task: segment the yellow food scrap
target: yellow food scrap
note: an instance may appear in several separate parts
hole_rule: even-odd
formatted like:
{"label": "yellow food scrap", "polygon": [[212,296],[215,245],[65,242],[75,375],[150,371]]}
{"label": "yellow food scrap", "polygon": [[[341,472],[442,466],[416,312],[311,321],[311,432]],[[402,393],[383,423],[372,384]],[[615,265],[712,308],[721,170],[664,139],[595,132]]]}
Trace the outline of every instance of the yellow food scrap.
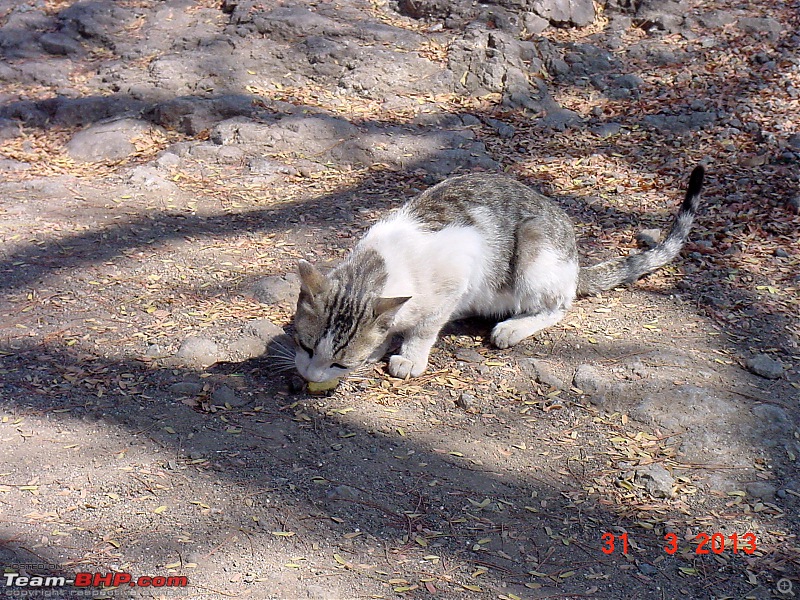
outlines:
{"label": "yellow food scrap", "polygon": [[338,386],[339,382],[339,378],[335,378],[324,382],[308,382],[307,387],[309,393],[314,394],[320,394],[334,389]]}

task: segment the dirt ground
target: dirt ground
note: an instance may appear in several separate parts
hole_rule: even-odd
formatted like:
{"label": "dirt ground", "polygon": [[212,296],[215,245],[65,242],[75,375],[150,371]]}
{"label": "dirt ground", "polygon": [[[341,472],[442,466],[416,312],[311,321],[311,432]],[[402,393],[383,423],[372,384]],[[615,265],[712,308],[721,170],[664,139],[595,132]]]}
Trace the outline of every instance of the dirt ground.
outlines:
{"label": "dirt ground", "polygon": [[[558,104],[582,116],[587,125],[543,130],[525,108],[503,106],[497,97],[437,99],[425,105],[462,119],[500,168],[552,195],[576,221],[584,264],[636,249],[637,231],[668,227],[693,164],[709,159],[703,211],[687,248],[674,264],[630,287],[579,301],[564,322],[506,352],[488,345],[489,323],[472,320],[452,324],[443,332],[425,376],[406,381],[392,379],[381,363],[347,379],[329,396],[309,396],[253,332],[271,323],[291,331],[292,295],[267,303],[259,293],[265,277],[292,273],[299,257],[328,265],[341,258],[370,224],[441,177],[432,171],[326,161],[309,170],[307,157],[264,151],[288,169],[267,179],[245,160],[211,161],[192,149],[208,147],[209,131],[148,133],[124,159],[79,162],[65,148],[84,126],[14,123],[15,133],[1,141],[0,228],[0,565],[23,577],[122,572],[137,577],[186,577],[187,587],[31,588],[0,583],[1,597],[340,599],[385,598],[508,599],[571,598],[788,598],[800,593],[800,366],[800,259],[798,197],[800,110],[800,62],[790,38],[800,22],[800,5],[777,3],[770,15],[785,27],[777,38],[728,26],[695,35],[659,34],[656,42],[688,59],[652,68],[623,51],[649,36],[633,26],[615,51],[643,79],[635,98],[609,99],[584,88],[546,80]],[[667,105],[688,106],[695,101],[741,120],[670,133],[647,126],[644,117]],[[96,47],[67,74],[76,91],[101,95],[87,75],[120,58]],[[64,89],[34,80],[4,84],[2,105],[56,98]],[[193,367],[176,355],[189,338],[215,343],[222,360]],[[604,19],[587,30],[547,30],[552,43],[605,43]],[[356,109],[374,111],[374,120],[400,121],[390,108],[343,94],[355,109],[329,109],[335,117],[359,122]],[[722,9],[761,18],[759,3],[692,3],[692,10]],[[589,126],[598,118],[623,124],[624,132],[605,137]],[[778,372],[765,378],[749,361],[762,354]],[[278,87],[262,101],[307,102]],[[144,23],[159,3],[144,0],[136,4]],[[383,20],[400,20],[388,5],[373,3]],[[70,2],[45,2],[43,11],[54,16]],[[19,69],[34,59],[26,55],[7,58]],[[514,130],[501,136],[496,119]]]}

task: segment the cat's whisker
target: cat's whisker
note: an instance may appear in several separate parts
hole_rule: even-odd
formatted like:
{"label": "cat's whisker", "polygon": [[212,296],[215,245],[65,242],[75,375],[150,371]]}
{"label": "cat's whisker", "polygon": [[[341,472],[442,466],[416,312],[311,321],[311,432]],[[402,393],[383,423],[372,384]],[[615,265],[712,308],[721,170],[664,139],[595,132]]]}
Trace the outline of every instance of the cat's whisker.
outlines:
{"label": "cat's whisker", "polygon": [[276,358],[284,358],[288,360],[294,360],[294,352],[291,353],[287,352],[272,351],[269,355]]}
{"label": "cat's whisker", "polygon": [[287,357],[271,357],[270,362],[275,365],[285,365],[294,366],[296,361]]}
{"label": "cat's whisker", "polygon": [[280,344],[275,344],[273,347],[278,350],[289,351],[294,351],[294,347],[287,346]]}

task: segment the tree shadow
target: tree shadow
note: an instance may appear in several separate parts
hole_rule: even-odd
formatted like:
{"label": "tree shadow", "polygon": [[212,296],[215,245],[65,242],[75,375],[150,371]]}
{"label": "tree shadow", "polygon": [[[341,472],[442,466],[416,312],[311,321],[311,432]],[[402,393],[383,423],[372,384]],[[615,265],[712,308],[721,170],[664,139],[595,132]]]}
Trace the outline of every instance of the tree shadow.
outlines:
{"label": "tree shadow", "polygon": [[[701,594],[710,585],[734,595],[753,591],[744,573],[754,565],[746,554],[732,555],[723,567],[711,556],[696,555],[694,539],[680,537],[681,553],[671,557],[663,551],[669,518],[646,530],[640,524],[651,509],[668,510],[683,503],[654,500],[638,489],[625,501],[622,493],[603,497],[586,491],[602,470],[604,451],[588,413],[577,404],[550,412],[520,413],[525,400],[497,401],[483,413],[454,412],[452,404],[420,406],[414,399],[352,410],[341,399],[286,395],[279,380],[264,378],[261,360],[226,366],[202,381],[232,381],[231,374],[244,377],[238,393],[253,400],[243,407],[224,406],[203,394],[194,406],[166,391],[177,372],[127,361],[112,362],[34,343],[0,357],[0,368],[10,373],[40,357],[29,387],[15,380],[4,387],[6,411],[34,426],[45,419],[61,431],[97,431],[97,446],[82,444],[79,456],[65,453],[61,465],[45,465],[34,484],[39,500],[24,522],[6,526],[5,536],[28,544],[53,527],[72,537],[70,547],[91,549],[79,559],[59,543],[46,542],[10,557],[27,564],[33,556],[58,573],[101,570],[120,564],[153,566],[180,563],[179,571],[201,590],[226,561],[235,560],[235,572],[254,569],[267,589],[281,581],[279,574],[261,573],[258,564],[273,566],[305,554],[310,569],[300,567],[305,583],[324,572],[352,575],[363,590],[388,589],[396,578],[415,584],[430,577],[437,589],[456,591],[477,583],[503,593],[527,593],[525,583],[549,593],[580,596],[594,581],[603,597],[618,597],[621,589],[649,584],[663,588],[649,597]],[[791,558],[766,548],[772,570],[761,570],[762,577],[793,576]],[[602,553],[602,533],[629,534],[629,556]],[[564,462],[559,472],[530,472],[528,455],[551,455]],[[78,373],[108,382],[140,381],[139,388],[109,385],[100,397]],[[46,451],[72,439],[51,440],[31,432],[33,442]],[[71,511],[56,508],[58,491],[79,502]],[[119,514],[106,509],[116,501],[132,503],[133,513]],[[22,459],[21,444],[13,441],[8,448],[13,461]],[[792,530],[797,523],[771,514],[778,524]],[[409,597],[427,597],[427,589],[409,589]],[[679,569],[695,569],[699,577],[685,578]],[[488,571],[477,580],[469,575],[476,569]],[[56,510],[44,523],[37,515]],[[134,576],[167,574],[135,571]],[[574,430],[578,441],[564,442]],[[402,402],[415,402],[411,411]]]}

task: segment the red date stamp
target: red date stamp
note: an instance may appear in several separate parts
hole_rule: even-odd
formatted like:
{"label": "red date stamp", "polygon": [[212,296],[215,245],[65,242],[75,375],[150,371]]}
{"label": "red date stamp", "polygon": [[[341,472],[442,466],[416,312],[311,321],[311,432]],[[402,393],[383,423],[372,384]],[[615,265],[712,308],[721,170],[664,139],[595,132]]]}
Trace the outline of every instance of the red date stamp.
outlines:
{"label": "red date stamp", "polygon": [[[741,553],[752,555],[757,549],[756,534],[749,532],[742,535],[735,533],[727,535],[719,532],[711,533],[701,532],[694,537],[694,553],[697,555],[722,554],[727,551],[737,554]],[[616,535],[606,531],[601,537],[602,544],[600,549],[605,554],[610,555],[620,550],[623,554],[628,554],[629,547],[628,532]],[[663,549],[668,555],[674,555],[679,549],[678,536],[674,533],[668,533],[663,536],[666,543]]]}

